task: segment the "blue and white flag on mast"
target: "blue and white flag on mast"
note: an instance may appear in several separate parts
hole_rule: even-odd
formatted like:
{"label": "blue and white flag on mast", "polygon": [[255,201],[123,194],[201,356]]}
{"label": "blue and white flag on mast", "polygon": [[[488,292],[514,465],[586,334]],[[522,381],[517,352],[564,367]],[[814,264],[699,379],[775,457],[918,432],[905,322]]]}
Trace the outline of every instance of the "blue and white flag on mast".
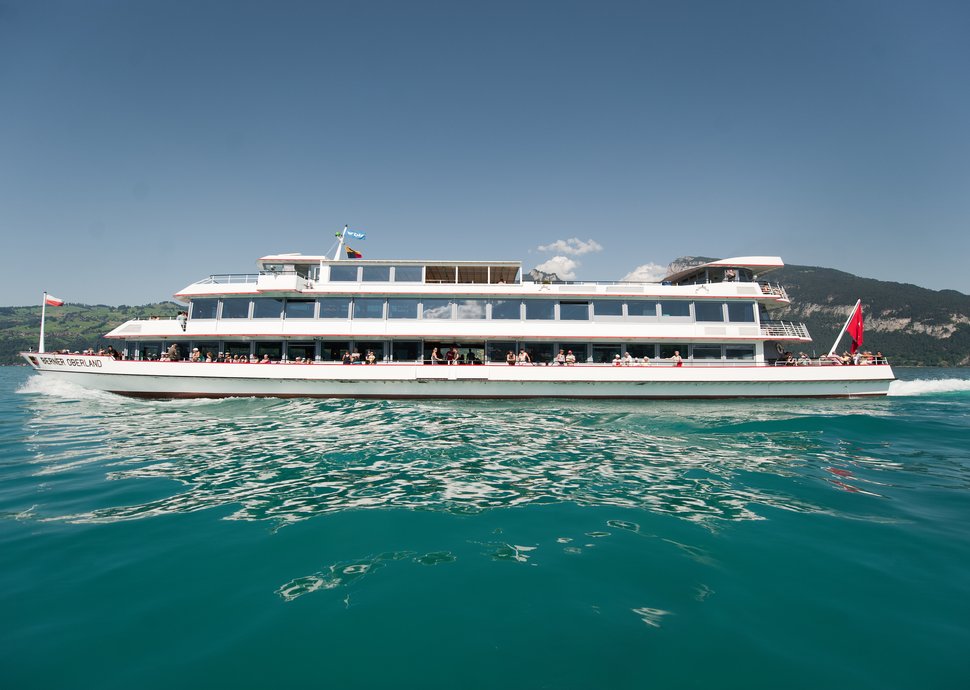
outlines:
{"label": "blue and white flag on mast", "polygon": [[362,240],[366,239],[366,235],[367,234],[353,231],[349,230],[346,230],[346,235],[355,239]]}

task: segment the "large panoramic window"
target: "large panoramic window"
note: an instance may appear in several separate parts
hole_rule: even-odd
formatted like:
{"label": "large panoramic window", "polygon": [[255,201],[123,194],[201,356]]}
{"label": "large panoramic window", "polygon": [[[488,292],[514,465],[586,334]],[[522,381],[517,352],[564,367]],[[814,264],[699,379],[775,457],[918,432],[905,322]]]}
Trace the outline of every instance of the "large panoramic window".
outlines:
{"label": "large panoramic window", "polygon": [[388,319],[417,319],[418,313],[418,299],[399,299],[393,298],[388,300]]}
{"label": "large panoramic window", "polygon": [[330,297],[318,299],[319,307],[319,318],[324,319],[347,319],[349,315],[350,298],[344,297]]}
{"label": "large panoramic window", "polygon": [[750,303],[746,303],[728,302],[728,319],[732,322],[755,322],[754,311],[754,305]]}
{"label": "large panoramic window", "polygon": [[310,319],[314,317],[315,305],[315,300],[307,300],[287,299],[285,306],[285,316],[289,319]]}
{"label": "large panoramic window", "polygon": [[726,359],[731,360],[753,360],[755,348],[754,345],[727,345],[725,348]]}
{"label": "large panoramic window", "polygon": [[422,282],[422,266],[394,266],[394,282]]}
{"label": "large panoramic window", "polygon": [[330,268],[330,280],[333,282],[356,282],[358,279],[358,266],[354,265],[332,265]]}
{"label": "large panoramic window", "polygon": [[253,318],[280,318],[283,307],[283,300],[278,298],[257,298],[253,300]]}
{"label": "large panoramic window", "polygon": [[619,300],[598,300],[593,303],[594,316],[599,317],[603,316],[610,317],[614,316],[618,317],[622,316],[622,312],[623,302]]}
{"label": "large panoramic window", "polygon": [[526,310],[526,319],[531,320],[550,320],[554,319],[554,310],[555,302],[551,300],[525,300]]}
{"label": "large panoramic window", "polygon": [[244,319],[249,317],[250,299],[222,299],[222,310],[221,315],[223,319]]}
{"label": "large panoramic window", "polygon": [[354,298],[354,319],[382,319],[384,316],[384,300],[381,298]]}
{"label": "large panoramic window", "polygon": [[[656,302],[652,301],[638,300],[632,300],[627,303],[627,310],[628,316],[635,317],[656,317],[657,311]],[[689,315],[689,311],[686,313]]]}
{"label": "large panoramic window", "polygon": [[506,320],[513,319],[517,320],[521,318],[520,311],[520,302],[517,300],[493,300],[491,303],[491,318],[495,320]]}
{"label": "large panoramic window", "polygon": [[723,304],[719,302],[714,303],[710,302],[695,302],[694,308],[695,312],[695,320],[699,322],[720,322],[724,321],[723,308]]}
{"label": "large panoramic window", "polygon": [[192,308],[191,317],[195,319],[212,319],[216,318],[216,312],[218,303],[218,299],[196,299],[192,301]]}
{"label": "large panoramic window", "polygon": [[365,282],[386,282],[390,281],[390,266],[364,266],[362,270],[362,280]]}
{"label": "large panoramic window", "polygon": [[486,315],[486,302],[483,300],[466,299],[464,300],[457,300],[457,313],[459,319],[485,319]]}
{"label": "large panoramic window", "polygon": [[716,360],[721,358],[721,346],[698,345],[694,345],[692,349],[692,356],[694,360]]}
{"label": "large panoramic window", "polygon": [[452,319],[452,303],[446,299],[424,299],[422,306],[422,318],[427,319]]}
{"label": "large panoramic window", "polygon": [[661,316],[666,317],[690,317],[690,303],[686,301],[660,301]]}
{"label": "large panoramic window", "polygon": [[562,301],[560,304],[560,320],[589,320],[589,303],[584,301],[580,302],[576,301]]}

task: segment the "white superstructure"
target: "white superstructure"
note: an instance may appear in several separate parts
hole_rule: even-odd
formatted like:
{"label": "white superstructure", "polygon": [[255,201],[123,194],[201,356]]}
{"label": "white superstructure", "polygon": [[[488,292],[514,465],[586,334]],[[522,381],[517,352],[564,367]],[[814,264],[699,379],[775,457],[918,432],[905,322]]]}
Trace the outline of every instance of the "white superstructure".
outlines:
{"label": "white superstructure", "polygon": [[[728,397],[885,395],[894,376],[888,364],[777,366],[780,352],[806,350],[811,339],[805,325],[775,318],[790,301],[784,287],[765,281],[766,274],[784,265],[779,257],[739,257],[711,262],[671,274],[661,282],[536,282],[524,277],[519,261],[393,261],[332,258],[298,254],[262,256],[255,274],[212,275],[179,291],[174,297],[189,304],[187,319],[130,320],[107,334],[125,358],[23,353],[36,370],[104,390],[146,397],[248,395],[347,397]],[[182,360],[195,355],[204,361],[161,361],[175,344]],[[508,366],[508,353],[527,361]],[[437,355],[454,361],[436,366]]]}

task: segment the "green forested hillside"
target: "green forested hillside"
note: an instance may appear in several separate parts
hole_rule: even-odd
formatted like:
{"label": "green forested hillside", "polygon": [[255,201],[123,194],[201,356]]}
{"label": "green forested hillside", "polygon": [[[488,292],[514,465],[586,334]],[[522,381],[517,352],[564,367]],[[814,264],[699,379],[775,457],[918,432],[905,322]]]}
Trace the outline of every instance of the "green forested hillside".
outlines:
{"label": "green forested hillside", "polygon": [[[103,339],[103,335],[117,326],[132,318],[142,318],[154,315],[167,318],[175,315],[180,308],[173,301],[139,306],[119,306],[68,304],[61,307],[47,307],[45,344],[47,350],[63,349],[80,350],[90,347],[106,346],[110,343]],[[27,307],[0,307],[0,363],[6,364],[23,362],[16,354],[22,350],[37,349],[41,306]]]}

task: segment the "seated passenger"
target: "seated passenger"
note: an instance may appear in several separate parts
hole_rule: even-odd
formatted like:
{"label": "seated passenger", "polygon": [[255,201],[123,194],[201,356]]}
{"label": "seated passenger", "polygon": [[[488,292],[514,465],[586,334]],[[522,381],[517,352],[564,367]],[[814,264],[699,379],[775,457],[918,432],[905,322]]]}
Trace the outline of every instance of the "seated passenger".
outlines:
{"label": "seated passenger", "polygon": [[269,353],[265,353],[260,361],[260,363],[266,364],[271,363],[272,363],[270,359]]}
{"label": "seated passenger", "polygon": [[376,356],[373,350],[368,350],[366,354],[366,363],[369,365],[376,365]]}
{"label": "seated passenger", "polygon": [[629,366],[633,364],[634,360],[631,354],[627,351],[625,351],[623,359],[623,366]]}
{"label": "seated passenger", "polygon": [[619,354],[615,354],[612,362],[613,366],[621,366],[622,363],[621,358]]}
{"label": "seated passenger", "polygon": [[345,351],[342,357],[342,364],[347,365],[353,364],[352,363],[351,355],[349,351]]}
{"label": "seated passenger", "polygon": [[518,362],[516,356],[513,351],[509,350],[506,356],[506,361],[508,365],[514,365]]}

